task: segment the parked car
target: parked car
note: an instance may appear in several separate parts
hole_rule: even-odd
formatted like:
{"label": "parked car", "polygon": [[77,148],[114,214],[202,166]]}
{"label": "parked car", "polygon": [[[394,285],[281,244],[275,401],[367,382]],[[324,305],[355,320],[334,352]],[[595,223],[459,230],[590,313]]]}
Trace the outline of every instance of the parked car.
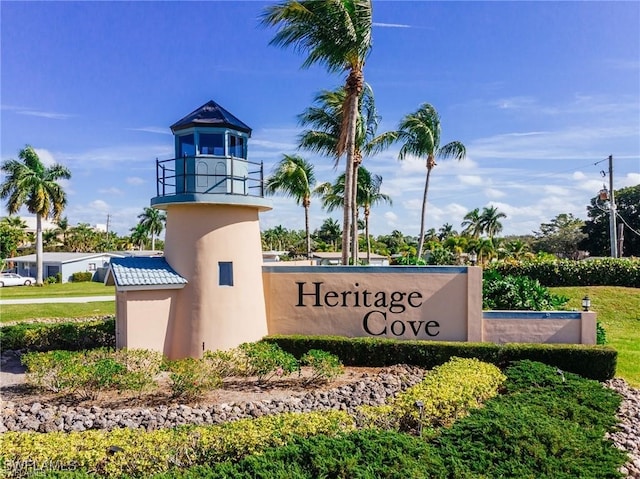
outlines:
{"label": "parked car", "polygon": [[23,285],[28,286],[36,282],[35,278],[31,277],[25,277],[15,273],[0,273],[0,287],[15,286],[19,286]]}

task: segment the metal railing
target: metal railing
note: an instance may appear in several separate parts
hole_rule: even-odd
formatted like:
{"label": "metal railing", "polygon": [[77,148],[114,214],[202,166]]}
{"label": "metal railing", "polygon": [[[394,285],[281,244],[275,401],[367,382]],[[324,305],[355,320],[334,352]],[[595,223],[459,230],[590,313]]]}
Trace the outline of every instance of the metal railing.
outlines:
{"label": "metal railing", "polygon": [[[264,197],[264,166],[262,162],[258,163],[235,157],[203,156],[187,156],[165,160],[156,160],[156,192],[158,197],[171,196],[183,194],[240,195],[245,196]],[[225,174],[207,173],[197,173],[197,160],[208,162],[222,162],[229,167]]]}

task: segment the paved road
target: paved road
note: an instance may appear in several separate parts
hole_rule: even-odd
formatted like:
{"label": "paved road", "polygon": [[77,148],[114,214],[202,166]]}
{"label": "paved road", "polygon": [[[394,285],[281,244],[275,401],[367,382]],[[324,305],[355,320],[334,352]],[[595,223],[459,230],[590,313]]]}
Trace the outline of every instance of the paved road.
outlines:
{"label": "paved road", "polygon": [[0,305],[23,304],[52,303],[82,303],[102,301],[114,301],[116,297],[112,295],[108,296],[102,296],[71,297],[34,298],[16,299],[0,299]]}

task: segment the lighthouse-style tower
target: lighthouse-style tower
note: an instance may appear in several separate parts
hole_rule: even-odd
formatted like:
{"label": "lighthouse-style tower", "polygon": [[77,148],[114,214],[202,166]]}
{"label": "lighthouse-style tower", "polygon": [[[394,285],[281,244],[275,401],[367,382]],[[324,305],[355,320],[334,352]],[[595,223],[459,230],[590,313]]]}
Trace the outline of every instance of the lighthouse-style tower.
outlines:
{"label": "lighthouse-style tower", "polygon": [[267,334],[267,327],[262,278],[262,252],[259,225],[259,212],[271,209],[270,202],[264,198],[262,164],[249,161],[247,148],[252,129],[215,102],[210,101],[171,126],[175,139],[175,159],[157,161],[157,196],[151,199],[151,206],[167,212],[164,258],[173,270],[186,280],[186,284],[177,294],[171,307],[164,353],[171,358],[198,357],[206,350],[227,349],[245,342],[255,341]]}

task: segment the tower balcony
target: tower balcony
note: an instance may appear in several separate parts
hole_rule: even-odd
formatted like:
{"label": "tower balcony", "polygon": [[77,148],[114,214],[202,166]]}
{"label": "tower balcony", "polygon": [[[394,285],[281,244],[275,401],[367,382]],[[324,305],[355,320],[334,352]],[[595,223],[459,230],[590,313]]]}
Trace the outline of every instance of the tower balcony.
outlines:
{"label": "tower balcony", "polygon": [[169,204],[184,203],[233,204],[258,207],[261,211],[271,209],[269,200],[264,198],[264,168],[263,164],[232,156],[201,155],[193,156],[185,156],[166,160],[156,160],[156,197],[151,199],[151,205],[163,209]]}

